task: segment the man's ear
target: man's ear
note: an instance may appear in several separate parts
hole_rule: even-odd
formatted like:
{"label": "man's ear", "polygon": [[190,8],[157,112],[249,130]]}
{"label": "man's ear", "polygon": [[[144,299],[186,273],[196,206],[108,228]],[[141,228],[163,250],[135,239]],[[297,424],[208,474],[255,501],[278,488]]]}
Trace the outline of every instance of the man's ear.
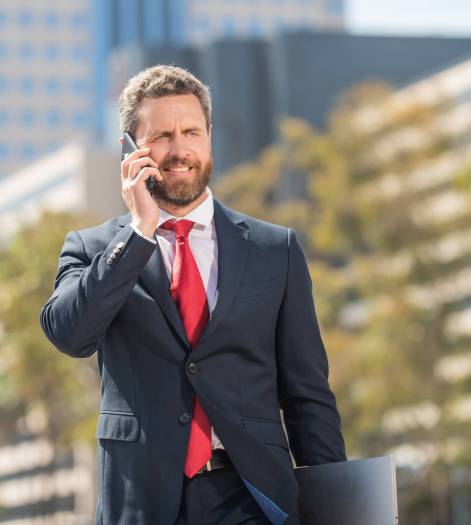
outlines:
{"label": "man's ear", "polygon": [[120,144],[123,145],[124,144],[124,140],[122,136],[121,136],[119,140]]}

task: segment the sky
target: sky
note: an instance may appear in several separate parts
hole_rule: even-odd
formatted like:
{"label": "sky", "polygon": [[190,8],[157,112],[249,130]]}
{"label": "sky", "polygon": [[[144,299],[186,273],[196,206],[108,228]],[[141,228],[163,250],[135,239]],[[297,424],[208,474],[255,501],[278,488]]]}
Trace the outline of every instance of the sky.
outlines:
{"label": "sky", "polygon": [[438,35],[463,36],[471,37],[471,0],[346,0],[347,6],[347,28],[355,33],[394,34]]}

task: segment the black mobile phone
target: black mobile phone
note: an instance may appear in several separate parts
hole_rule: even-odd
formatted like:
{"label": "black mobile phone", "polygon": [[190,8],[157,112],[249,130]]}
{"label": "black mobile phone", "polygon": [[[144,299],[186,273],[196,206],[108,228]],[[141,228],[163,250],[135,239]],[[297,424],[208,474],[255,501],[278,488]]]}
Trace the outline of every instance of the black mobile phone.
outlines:
{"label": "black mobile phone", "polygon": [[[122,149],[121,160],[123,160],[131,153],[139,148],[135,142],[132,136],[126,131],[123,135],[123,141]],[[152,194],[155,192],[156,182],[154,176],[149,176],[145,181],[148,191]]]}

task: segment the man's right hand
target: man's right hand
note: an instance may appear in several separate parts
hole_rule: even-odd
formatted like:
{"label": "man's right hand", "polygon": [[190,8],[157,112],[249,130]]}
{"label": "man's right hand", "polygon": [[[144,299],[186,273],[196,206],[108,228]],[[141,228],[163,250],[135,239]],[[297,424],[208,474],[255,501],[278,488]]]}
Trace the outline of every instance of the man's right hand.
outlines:
{"label": "man's right hand", "polygon": [[143,148],[133,152],[124,159],[121,164],[122,195],[125,203],[131,214],[132,222],[142,234],[149,237],[153,237],[158,224],[159,214],[159,208],[156,201],[149,192],[146,186],[145,182],[149,176],[154,176],[157,181],[162,181],[163,178],[158,168],[158,164],[149,156],[150,148]]}

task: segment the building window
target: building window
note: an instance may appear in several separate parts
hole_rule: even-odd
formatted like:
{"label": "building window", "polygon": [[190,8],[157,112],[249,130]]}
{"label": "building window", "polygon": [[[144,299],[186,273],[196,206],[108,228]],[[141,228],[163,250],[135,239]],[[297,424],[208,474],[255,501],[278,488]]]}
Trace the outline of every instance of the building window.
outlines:
{"label": "building window", "polygon": [[209,36],[208,33],[209,32],[211,27],[209,18],[205,16],[202,16],[197,19],[196,24],[197,29],[201,34],[205,36]]}
{"label": "building window", "polygon": [[258,17],[252,17],[249,22],[248,31],[249,36],[257,37],[262,35],[262,28],[260,20]]}
{"label": "building window", "polygon": [[22,43],[21,43],[18,49],[18,53],[22,60],[28,60],[32,59],[34,52],[33,45],[29,42],[24,42]]}
{"label": "building window", "polygon": [[51,140],[53,141],[48,142],[45,149],[47,153],[51,153],[57,150],[61,147],[61,143],[60,142],[56,140]]}
{"label": "building window", "polygon": [[223,32],[224,30],[224,36],[231,37],[235,35],[236,33],[236,24],[234,18],[231,16],[229,16],[224,19]]}
{"label": "building window", "polygon": [[8,112],[4,109],[0,109],[0,125],[7,125],[10,119]]}
{"label": "building window", "polygon": [[276,17],[274,21],[274,24],[275,32],[284,32],[282,31],[286,28],[285,21],[282,17]]}
{"label": "building window", "polygon": [[74,94],[79,95],[86,93],[88,90],[88,85],[86,80],[82,78],[77,78],[72,80],[70,85],[71,89]]}
{"label": "building window", "polygon": [[25,110],[20,113],[20,119],[19,117],[20,122],[23,127],[27,127],[31,126],[34,122],[35,118],[34,112],[30,109],[26,110]]}
{"label": "building window", "polygon": [[24,94],[31,94],[33,91],[33,80],[30,76],[26,76],[19,79],[19,87],[20,91]]}
{"label": "building window", "polygon": [[46,114],[46,121],[48,125],[53,127],[59,125],[61,121],[61,117],[60,112],[56,109],[50,109]]}
{"label": "building window", "polygon": [[35,157],[36,153],[36,147],[32,144],[23,144],[20,148],[20,154],[23,159],[27,160],[31,160]]}
{"label": "building window", "polygon": [[29,27],[32,25],[32,21],[33,19],[32,15],[30,11],[26,9],[23,9],[19,12],[18,17],[18,21],[20,26],[24,28]]}
{"label": "building window", "polygon": [[44,21],[47,28],[49,29],[53,29],[57,27],[59,22],[59,18],[57,12],[53,11],[47,11],[44,17]]}
{"label": "building window", "polygon": [[330,15],[334,15],[337,16],[342,14],[344,9],[344,1],[342,0],[328,0],[326,5],[327,11]]}
{"label": "building window", "polygon": [[[137,43],[139,36],[139,30],[137,6],[138,2],[126,0],[117,0],[113,1],[117,25],[118,45],[127,45]],[[165,0],[169,7],[174,0]]]}
{"label": "building window", "polygon": [[86,127],[88,120],[88,115],[83,111],[79,112],[74,113],[73,118],[73,124],[74,128],[79,129]]}
{"label": "building window", "polygon": [[76,61],[81,61],[85,60],[88,56],[88,50],[86,45],[82,44],[79,44],[72,47],[71,52],[71,57]]}
{"label": "building window", "polygon": [[45,50],[45,54],[46,58],[50,61],[54,61],[58,59],[60,53],[59,46],[54,43],[50,43],[46,45]]}
{"label": "building window", "polygon": [[0,143],[0,159],[4,160],[8,158],[10,155],[10,149],[6,144]]}
{"label": "building window", "polygon": [[7,91],[9,87],[9,83],[7,77],[4,75],[0,75],[0,93],[5,92]]}
{"label": "building window", "polygon": [[165,22],[162,15],[163,5],[161,1],[151,0],[149,1],[145,1],[144,6],[143,21],[144,41],[149,45],[163,45],[166,34],[164,24]]}
{"label": "building window", "polygon": [[70,24],[73,29],[79,29],[84,28],[87,26],[88,22],[88,17],[86,13],[76,12],[78,13],[73,13],[70,18]]}
{"label": "building window", "polygon": [[46,91],[51,95],[56,95],[59,93],[60,89],[60,83],[58,79],[54,78],[49,78],[46,82]]}
{"label": "building window", "polygon": [[4,42],[0,42],[0,58],[2,58],[6,57],[7,53],[7,46]]}

